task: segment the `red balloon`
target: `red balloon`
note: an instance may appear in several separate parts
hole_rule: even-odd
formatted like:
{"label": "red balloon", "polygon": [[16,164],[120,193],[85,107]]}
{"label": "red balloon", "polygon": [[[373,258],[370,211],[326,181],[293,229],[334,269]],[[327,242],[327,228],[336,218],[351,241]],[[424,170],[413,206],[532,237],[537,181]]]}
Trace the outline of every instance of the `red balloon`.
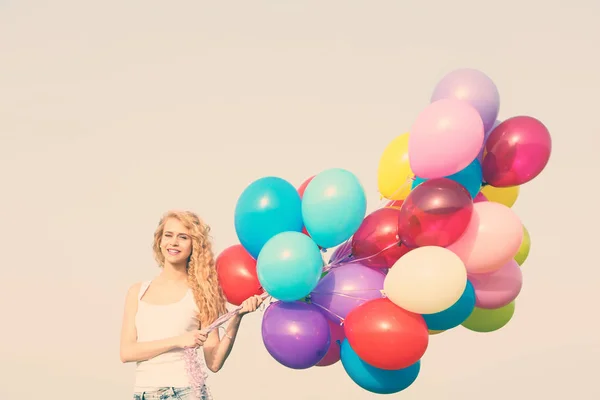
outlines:
{"label": "red balloon", "polygon": [[400,244],[400,237],[398,229],[399,224],[400,210],[392,207],[386,207],[377,210],[367,216],[353,236],[352,241],[352,253],[355,259],[365,259],[360,262],[372,268],[389,268],[393,266],[395,262],[410,250],[407,246]]}
{"label": "red balloon", "polygon": [[315,176],[313,175],[304,181],[297,190],[300,196],[300,198],[302,198],[307,186],[312,180]]}
{"label": "red balloon", "polygon": [[400,209],[404,201],[405,200],[392,200],[387,203],[385,207]]}
{"label": "red balloon", "polygon": [[460,238],[469,224],[473,211],[473,201],[469,193],[464,186],[453,180],[446,178],[436,178],[425,181],[413,189],[407,197],[400,212],[399,225],[400,239],[408,247],[436,246],[445,247],[453,243]]}
{"label": "red balloon", "polygon": [[329,349],[323,358],[315,365],[321,367],[333,365],[339,361],[341,356],[340,349],[341,351],[341,344],[345,338],[344,331],[344,327],[337,323],[328,320],[329,325],[330,329],[331,338],[330,345]]}
{"label": "red balloon", "polygon": [[344,322],[345,334],[352,348],[363,361],[372,366],[386,370],[396,370],[405,368],[415,363],[422,358],[428,346],[429,338],[428,328],[424,319],[421,315],[407,311],[397,306],[385,297],[366,302],[352,310],[347,316]]}
{"label": "red balloon", "polygon": [[530,181],[539,175],[548,163],[551,154],[552,144],[550,133],[543,123],[533,117],[523,116],[517,116],[506,120],[497,126],[490,134],[486,141],[482,169],[484,181],[495,187],[507,187],[521,185]]}
{"label": "red balloon", "polygon": [[[315,176],[314,175],[304,181],[297,190],[299,194],[301,199],[302,199],[304,192],[309,183],[310,183]],[[306,228],[304,226],[301,232],[310,237],[311,237]],[[319,248],[319,249],[323,249],[320,245]]]}
{"label": "red balloon", "polygon": [[240,305],[245,300],[254,295],[259,295],[264,292],[258,279],[256,269],[256,261],[244,248],[241,244],[230,247],[221,252],[216,259],[216,268],[219,282],[226,298],[228,302],[234,305]]}

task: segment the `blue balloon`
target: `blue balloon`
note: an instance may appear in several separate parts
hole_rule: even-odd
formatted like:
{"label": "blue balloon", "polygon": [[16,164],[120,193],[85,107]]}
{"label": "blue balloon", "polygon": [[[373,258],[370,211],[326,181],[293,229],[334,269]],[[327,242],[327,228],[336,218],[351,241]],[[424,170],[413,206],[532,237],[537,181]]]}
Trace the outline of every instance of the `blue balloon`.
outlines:
{"label": "blue balloon", "polygon": [[366,195],[360,182],[354,174],[344,169],[334,168],[323,171],[315,176],[307,186],[302,199],[302,215],[306,229],[315,242],[323,248],[329,248],[339,245],[351,237],[360,226],[366,214]]}
{"label": "blue balloon", "polygon": [[237,237],[244,248],[256,259],[262,248],[267,241],[277,234],[288,231],[301,232],[303,227],[301,199],[295,187],[284,179],[276,177],[264,177],[253,182],[242,192],[236,204],[234,221]]}
{"label": "blue balloon", "polygon": [[310,237],[302,233],[289,231],[278,234],[269,240],[263,247],[257,259],[257,276],[262,287],[268,294],[281,301],[288,302],[299,300],[310,294],[317,285],[322,275],[323,261],[320,249]]}
{"label": "blue balloon", "polygon": [[441,331],[450,329],[460,325],[470,316],[475,306],[476,300],[474,288],[469,280],[463,293],[457,302],[446,310],[433,314],[428,314],[422,315],[426,323],[429,330],[437,330]]}
{"label": "blue balloon", "polygon": [[363,361],[354,351],[346,338],[341,344],[341,362],[347,374],[357,385],[370,392],[378,394],[391,394],[400,392],[412,385],[417,378],[420,372],[420,360],[410,366],[399,370],[385,370],[374,367]]}
{"label": "blue balloon", "polygon": [[[474,159],[469,165],[462,170],[456,173],[446,177],[459,183],[465,187],[473,199],[476,197],[480,190],[483,178],[481,165],[478,159]],[[413,189],[420,184],[427,180],[416,176],[410,189]]]}

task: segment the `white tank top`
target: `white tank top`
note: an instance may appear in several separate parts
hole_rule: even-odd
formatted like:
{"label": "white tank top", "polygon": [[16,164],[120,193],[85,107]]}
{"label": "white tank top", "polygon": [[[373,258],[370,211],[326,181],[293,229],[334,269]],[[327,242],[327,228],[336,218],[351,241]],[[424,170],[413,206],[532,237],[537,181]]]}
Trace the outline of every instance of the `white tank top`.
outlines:
{"label": "white tank top", "polygon": [[[142,283],[138,297],[138,307],[135,319],[135,323],[139,342],[161,340],[180,335],[188,331],[198,329],[199,323],[197,316],[198,312],[191,290],[187,291],[185,296],[179,301],[171,304],[163,305],[157,305],[146,303],[141,299],[147,290],[151,282]],[[183,349],[174,349],[145,361],[137,362],[135,384],[135,392],[153,391],[165,387],[188,387],[190,382],[183,356]],[[200,349],[198,353],[202,367],[206,370],[203,353]]]}

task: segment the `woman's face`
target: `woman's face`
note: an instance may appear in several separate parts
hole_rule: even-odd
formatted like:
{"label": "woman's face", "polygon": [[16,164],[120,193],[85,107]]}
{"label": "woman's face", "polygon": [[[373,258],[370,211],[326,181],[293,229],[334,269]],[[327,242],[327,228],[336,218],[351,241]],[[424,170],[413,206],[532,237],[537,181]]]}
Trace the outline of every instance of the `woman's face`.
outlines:
{"label": "woman's face", "polygon": [[188,229],[178,220],[174,218],[170,218],[165,224],[163,234],[161,240],[161,250],[166,262],[167,262],[173,265],[186,264],[192,252],[192,241]]}

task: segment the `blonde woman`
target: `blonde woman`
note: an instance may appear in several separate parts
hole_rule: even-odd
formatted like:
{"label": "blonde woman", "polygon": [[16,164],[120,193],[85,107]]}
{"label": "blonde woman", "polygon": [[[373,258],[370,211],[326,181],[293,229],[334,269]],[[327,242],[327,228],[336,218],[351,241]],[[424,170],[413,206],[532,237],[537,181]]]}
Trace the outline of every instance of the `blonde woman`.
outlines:
{"label": "blonde woman", "polygon": [[212,398],[206,385],[196,388],[191,387],[184,357],[184,349],[191,347],[201,347],[203,351],[198,351],[202,366],[214,372],[221,369],[232,349],[241,320],[245,314],[255,311],[262,301],[259,296],[251,297],[244,302],[238,315],[232,318],[221,340],[217,329],[209,333],[201,330],[226,312],[226,302],[218,282],[209,234],[210,228],[194,213],[173,211],[166,214],[160,221],[154,235],[153,249],[156,260],[162,269],[159,275],[152,281],[136,283],[129,289],[126,297],[120,344],[120,358],[123,363],[136,362],[136,378],[133,399],[138,400],[197,399],[196,394],[199,389],[202,400],[208,400]]}

